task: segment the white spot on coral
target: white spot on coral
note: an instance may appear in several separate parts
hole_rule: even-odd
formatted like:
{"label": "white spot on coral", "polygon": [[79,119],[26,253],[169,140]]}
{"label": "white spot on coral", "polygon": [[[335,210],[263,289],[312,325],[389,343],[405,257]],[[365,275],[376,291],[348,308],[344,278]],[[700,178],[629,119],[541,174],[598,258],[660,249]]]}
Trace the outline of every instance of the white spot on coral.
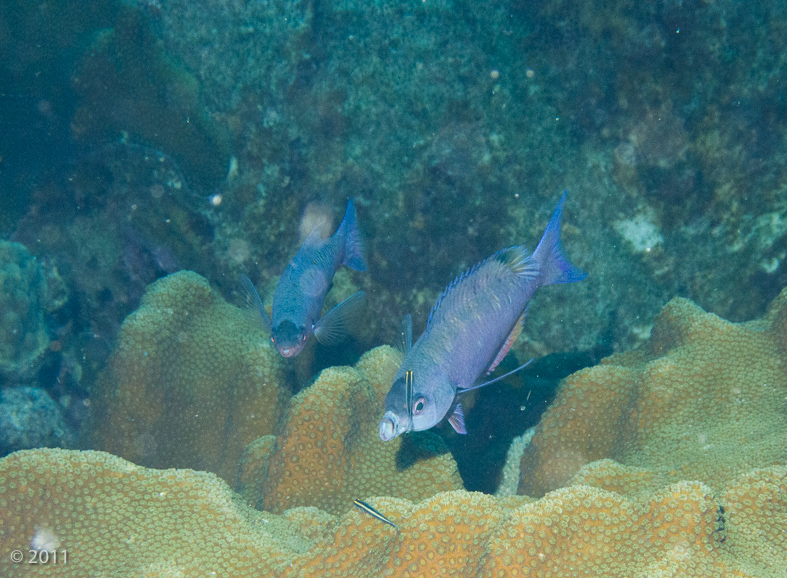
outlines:
{"label": "white spot on coral", "polygon": [[649,339],[652,329],[652,325],[634,325],[631,329],[633,336],[639,341],[643,341]]}
{"label": "white spot on coral", "polygon": [[29,547],[34,550],[45,551],[50,551],[55,550],[59,547],[60,543],[59,539],[55,533],[49,528],[41,526],[36,526],[34,534]]}

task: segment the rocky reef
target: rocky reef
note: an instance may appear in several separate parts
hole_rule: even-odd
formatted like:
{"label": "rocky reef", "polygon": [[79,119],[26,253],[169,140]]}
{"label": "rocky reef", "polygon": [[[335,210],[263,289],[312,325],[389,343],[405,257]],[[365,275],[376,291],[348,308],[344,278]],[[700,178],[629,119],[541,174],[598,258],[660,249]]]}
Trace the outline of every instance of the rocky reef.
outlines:
{"label": "rocky reef", "polygon": [[[150,470],[103,452],[48,449],[20,451],[0,460],[0,544],[6,549],[67,551],[69,563],[57,569],[65,576],[99,572],[154,576],[211,572],[231,576],[418,576],[451,572],[466,576],[651,576],[655,575],[771,577],[787,568],[787,541],[782,530],[787,514],[787,458],[784,453],[787,332],[787,288],[758,321],[729,323],[681,298],[668,304],[657,319],[652,337],[640,349],[608,358],[599,366],[577,372],[565,380],[521,458],[519,495],[495,497],[463,490],[438,491],[458,480],[449,457],[438,452],[412,460],[405,440],[387,446],[377,439],[373,421],[400,354],[387,347],[371,351],[353,368],[328,368],[313,385],[294,396],[277,431],[248,445],[240,470],[239,495],[214,474],[181,469]],[[157,311],[162,344],[169,343],[167,325],[181,313],[166,313],[167,285],[185,284],[198,302],[212,295],[195,274],[181,273],[163,281],[144,301],[142,312]],[[363,498],[397,526],[392,527],[352,507],[352,498]],[[2,559],[3,575],[22,576],[28,568]]]}
{"label": "rocky reef", "polygon": [[[646,337],[659,308],[677,293],[730,320],[758,317],[786,282],[784,136],[786,114],[779,89],[785,40],[774,24],[785,17],[783,4],[772,0],[749,12],[731,0],[631,6],[621,1],[604,2],[591,12],[558,0],[529,5],[486,2],[268,2],[106,1],[91,15],[72,7],[44,14],[16,1],[20,25],[0,37],[0,74],[11,83],[23,81],[24,129],[4,118],[2,179],[11,179],[9,212],[0,233],[26,244],[37,256],[53,257],[72,293],[80,296],[74,318],[90,320],[110,343],[122,319],[136,306],[144,285],[181,267],[197,270],[227,293],[241,272],[263,287],[282,271],[297,245],[299,223],[316,203],[336,215],[355,196],[369,247],[370,274],[358,281],[374,298],[374,315],[355,354],[392,340],[402,314],[412,312],[417,334],[437,293],[459,273],[500,248],[516,243],[535,245],[562,189],[570,190],[564,237],[567,252],[591,275],[582,286],[544,290],[528,315],[528,329],[515,351],[522,358],[579,348],[599,356],[634,346]],[[49,133],[68,151],[42,179],[30,176],[13,145]],[[85,357],[86,389],[107,355],[85,337],[67,342],[71,359]],[[68,31],[65,49],[49,38],[53,18]],[[47,82],[28,81],[40,72]],[[68,63],[58,69],[58,52]]]}
{"label": "rocky reef", "polygon": [[[46,445],[72,447],[79,435],[89,451],[30,450],[0,460],[0,542],[6,550],[64,548],[74,557],[63,573],[165,576],[195,574],[369,576],[464,572],[468,575],[773,576],[787,566],[785,550],[785,375],[787,208],[784,2],[566,2],[271,0],[266,2],[122,0],[41,4],[10,0],[0,15],[0,87],[0,152],[0,452]],[[512,358],[581,356],[583,369],[567,378],[529,443],[521,441],[506,468],[506,485],[523,495],[496,498],[469,492],[471,460],[470,445],[502,459],[507,440],[534,424],[555,393],[523,388],[543,376],[518,374],[492,397],[484,390],[467,395],[472,442],[428,433],[381,444],[375,433],[380,404],[398,358],[392,349],[402,314],[412,313],[417,336],[437,295],[456,275],[506,245],[535,245],[562,190],[570,190],[561,238],[567,255],[590,274],[584,283],[538,290]],[[312,345],[292,364],[278,358],[263,331],[231,302],[239,274],[249,275],[265,298],[315,220],[336,219],[353,196],[368,249],[369,273],[340,272],[325,307],[361,288],[368,292],[370,313],[361,331],[341,349]],[[361,497],[397,523],[396,530],[351,507]],[[532,417],[522,428],[499,428],[486,416]],[[24,574],[2,557],[0,575]]]}
{"label": "rocky reef", "polygon": [[68,292],[55,266],[50,263],[40,261],[19,243],[0,240],[0,347],[0,455],[5,455],[16,450],[40,447],[74,447],[76,435],[66,417],[69,400],[61,387],[40,388],[32,386],[38,383],[39,375],[48,373],[49,367],[62,349],[56,317],[68,302]]}
{"label": "rocky reef", "polygon": [[43,266],[28,250],[24,245],[0,240],[0,333],[3,337],[0,343],[0,385],[7,381],[25,381],[32,380],[42,365],[53,336],[53,331],[46,317],[63,306],[67,300],[67,292],[56,268]]}
{"label": "rocky reef", "polygon": [[[370,239],[371,287],[376,291],[382,322],[374,330],[389,341],[403,312],[414,310],[417,329],[435,296],[458,272],[513,242],[534,245],[561,190],[570,189],[564,244],[576,262],[591,273],[584,287],[544,292],[529,314],[526,347],[541,354],[578,347],[587,351],[601,344],[623,350],[641,341],[663,304],[677,292],[724,317],[738,321],[759,315],[785,281],[784,161],[778,145],[787,129],[777,79],[783,70],[784,39],[771,23],[784,18],[784,6],[774,1],[748,12],[732,1],[631,6],[614,0],[589,11],[559,0],[529,5],[486,2],[271,2],[261,6],[234,5],[218,0],[192,6],[177,1],[163,5],[151,18],[170,53],[197,73],[212,115],[232,131],[238,173],[223,185],[222,219],[231,216],[241,230],[226,223],[226,236],[249,243],[254,279],[274,276],[295,236],[280,223],[295,223],[314,200],[339,208],[350,195],[356,197]],[[552,322],[560,316],[574,321],[570,330]],[[149,12],[148,1],[136,4]]]}
{"label": "rocky reef", "polygon": [[16,450],[46,447],[75,447],[76,435],[64,417],[62,407],[50,397],[47,392],[38,388],[21,386],[0,389],[0,455],[6,455]]}

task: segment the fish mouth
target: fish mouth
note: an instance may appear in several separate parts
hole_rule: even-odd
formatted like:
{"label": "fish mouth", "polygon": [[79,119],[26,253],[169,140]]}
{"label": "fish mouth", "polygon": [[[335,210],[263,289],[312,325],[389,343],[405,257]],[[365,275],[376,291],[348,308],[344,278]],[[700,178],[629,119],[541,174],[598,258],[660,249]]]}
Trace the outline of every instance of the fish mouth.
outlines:
{"label": "fish mouth", "polygon": [[399,427],[399,418],[391,411],[387,411],[384,416],[379,425],[379,434],[382,441],[389,441],[400,434]]}
{"label": "fish mouth", "polygon": [[279,352],[283,357],[288,358],[293,356],[297,354],[298,350],[297,348],[293,347],[284,346],[279,348],[278,347]]}

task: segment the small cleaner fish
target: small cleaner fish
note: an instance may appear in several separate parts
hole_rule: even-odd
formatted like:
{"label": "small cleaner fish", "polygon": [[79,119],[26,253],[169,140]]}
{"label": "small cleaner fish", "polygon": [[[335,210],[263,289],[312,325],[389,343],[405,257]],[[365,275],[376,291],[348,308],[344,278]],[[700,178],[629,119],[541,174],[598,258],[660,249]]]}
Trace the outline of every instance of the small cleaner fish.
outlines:
{"label": "small cleaner fish", "polygon": [[356,498],[353,502],[356,507],[362,511],[381,521],[382,522],[391,526],[398,531],[397,526],[389,519],[374,508],[365,502],[357,499]]}
{"label": "small cleaner fish", "polygon": [[459,276],[446,288],[433,307],[424,332],[411,348],[411,321],[406,317],[403,332],[405,357],[386,398],[384,415],[379,425],[379,437],[385,442],[405,432],[427,430],[446,418],[458,433],[466,433],[462,408],[457,396],[501,379],[513,372],[479,385],[474,385],[485,370],[488,375],[501,362],[521,332],[528,302],[538,287],[551,284],[575,282],[586,278],[586,274],[568,262],[563,254],[559,240],[561,217],[566,198],[564,192],[536,249],[532,254],[523,246],[515,246],[501,250]]}

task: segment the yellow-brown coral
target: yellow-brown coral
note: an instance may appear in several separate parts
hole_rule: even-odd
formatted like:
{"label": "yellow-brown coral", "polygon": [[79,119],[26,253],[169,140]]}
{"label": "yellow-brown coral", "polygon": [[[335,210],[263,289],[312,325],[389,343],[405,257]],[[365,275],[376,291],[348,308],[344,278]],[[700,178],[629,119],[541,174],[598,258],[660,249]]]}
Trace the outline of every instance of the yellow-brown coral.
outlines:
{"label": "yellow-brown coral", "polygon": [[[698,480],[719,491],[725,482],[753,468],[787,463],[787,366],[785,362],[785,335],[787,331],[787,290],[783,291],[761,320],[737,324],[725,321],[684,299],[672,299],[657,318],[649,342],[644,348],[605,359],[599,366],[578,372],[566,379],[553,406],[546,412],[521,460],[520,493],[538,496],[567,484],[584,465],[605,458],[651,472],[636,482],[640,492],[682,480]],[[594,479],[599,487],[619,491],[633,480],[622,481],[615,471],[606,477],[597,472],[585,480]]]}
{"label": "yellow-brown coral", "polygon": [[[458,490],[435,494],[429,486],[453,478],[455,465],[432,458],[401,469],[376,436],[380,406],[400,357],[389,348],[379,348],[364,356],[354,368],[332,368],[296,397],[280,430],[249,445],[241,470],[243,492],[283,513],[254,512],[212,474],[176,470],[152,471],[103,453],[38,450],[19,452],[0,460],[0,548],[6,552],[35,548],[67,550],[70,566],[55,569],[64,576],[137,576],[324,577],[509,576],[630,578],[732,576],[766,578],[787,575],[787,468],[784,464],[784,364],[787,306],[785,290],[761,321],[738,325],[725,323],[682,300],[670,303],[658,321],[648,349],[614,357],[599,368],[570,377],[546,423],[561,424],[554,416],[575,419],[578,432],[541,425],[534,439],[538,452],[555,451],[560,459],[554,470],[536,462],[539,469],[521,475],[544,485],[562,476],[568,485],[535,500],[525,496],[494,497]],[[1,557],[0,575],[15,576],[49,572],[51,567],[14,566],[9,557]],[[402,490],[401,479],[428,495],[418,504],[399,497],[368,497]],[[398,527],[394,528],[350,506],[353,498],[364,498]],[[431,482],[414,475],[420,466],[437,464],[441,475]],[[728,432],[702,412],[722,410]],[[606,375],[619,387],[606,397],[599,380]],[[292,500],[343,513],[340,518],[315,507],[287,508]],[[617,412],[604,413],[595,399],[615,400]],[[692,391],[681,376],[680,368],[703,389]],[[563,434],[569,451],[548,445]],[[761,438],[741,440],[741,428],[748,428]],[[741,350],[758,366],[746,371]],[[698,435],[708,436],[699,450],[692,444]],[[733,450],[730,439],[739,441],[749,451]],[[763,426],[755,422],[751,412],[759,412]],[[680,427],[691,433],[687,442]]]}
{"label": "yellow-brown coral", "polygon": [[[442,491],[463,488],[455,461],[431,434],[421,436],[421,442],[432,443],[431,447],[417,447],[412,440],[399,438],[390,442],[380,441],[377,424],[383,412],[383,399],[401,360],[400,355],[390,347],[380,347],[364,355],[355,368],[339,367],[324,370],[315,383],[292,398],[286,417],[269,455],[259,451],[262,440],[252,448],[260,454],[256,460],[244,460],[244,470],[267,472],[267,477],[261,479],[259,488],[254,489],[247,474],[243,476],[244,494],[252,501],[265,496],[260,506],[269,511],[280,512],[295,506],[316,506],[331,513],[340,514],[352,508],[352,499],[380,495],[420,500]],[[402,463],[403,458],[420,452],[419,459],[407,464]]]}
{"label": "yellow-brown coral", "polygon": [[606,577],[663,576],[721,576],[735,567],[737,563],[724,547],[719,505],[715,503],[707,487],[699,483],[684,482],[670,487],[640,503],[600,489],[583,486],[574,486],[553,492],[534,503],[519,508],[502,523],[490,541],[482,576],[602,576]]}
{"label": "yellow-brown coral", "polygon": [[[283,565],[312,544],[297,529],[299,525],[282,518],[250,510],[216,475],[188,470],[147,470],[105,453],[43,449],[18,452],[0,460],[0,539],[0,576],[56,575],[83,578],[90,576],[244,576],[261,575]],[[28,561],[35,546],[60,553],[60,562],[45,565],[14,564],[9,556],[12,551],[21,550]]]}
{"label": "yellow-brown coral", "polygon": [[[11,577],[33,575],[140,577],[203,576],[296,578],[307,576],[359,578],[436,576],[440,575],[500,577],[533,576],[552,578],[575,576],[621,578],[737,576],[770,578],[786,574],[787,545],[783,530],[787,515],[787,467],[776,466],[740,475],[719,495],[700,482],[679,482],[636,500],[580,484],[556,491],[535,502],[515,497],[501,498],[462,491],[440,493],[417,504],[397,498],[369,498],[370,503],[397,524],[396,529],[354,508],[338,519],[315,508],[295,508],[278,515],[251,510],[216,475],[186,470],[149,470],[104,453],[43,449],[18,452],[0,460],[0,529],[0,575]],[[9,555],[19,549],[26,558],[34,547],[67,554],[67,562],[58,566],[15,564]]]}
{"label": "yellow-brown coral", "polygon": [[93,447],[108,451],[138,464],[156,468],[187,467],[216,473],[233,485],[236,481],[238,466],[244,446],[260,436],[272,433],[289,397],[282,360],[252,319],[241,310],[227,303],[210,288],[206,280],[195,273],[183,271],[161,279],[148,288],[138,309],[125,320],[119,335],[117,347],[92,397],[93,411],[89,427]]}
{"label": "yellow-brown coral", "polygon": [[724,493],[723,498],[729,546],[737,555],[745,568],[776,576],[787,575],[787,507],[787,467],[771,467],[753,471],[740,477],[728,485]]}

